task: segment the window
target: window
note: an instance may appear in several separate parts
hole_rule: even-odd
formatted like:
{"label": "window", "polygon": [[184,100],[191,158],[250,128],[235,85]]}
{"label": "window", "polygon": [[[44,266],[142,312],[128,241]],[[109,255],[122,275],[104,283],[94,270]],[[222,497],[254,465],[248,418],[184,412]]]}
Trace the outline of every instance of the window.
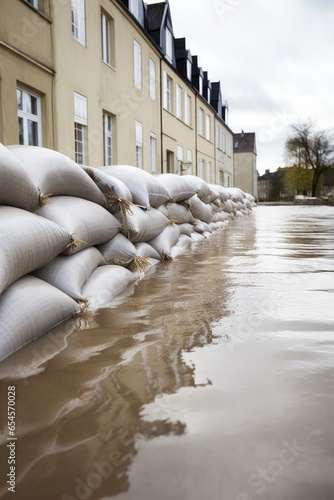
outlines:
{"label": "window", "polygon": [[204,176],[204,159],[200,158],[199,161],[199,170],[198,174],[203,180]]}
{"label": "window", "polygon": [[151,99],[154,100],[156,99],[156,67],[155,62],[151,59],[149,59],[149,91]]}
{"label": "window", "polygon": [[109,16],[101,10],[101,38],[102,56],[102,60],[107,64],[111,65],[111,20]]}
{"label": "window", "polygon": [[142,57],[141,46],[135,39],[134,41],[134,83],[137,88],[140,89],[142,88]]}
{"label": "window", "polygon": [[74,121],[75,143],[75,161],[79,164],[84,164],[86,160],[85,148],[85,144],[87,124],[87,98],[74,92]]}
{"label": "window", "polygon": [[211,120],[210,115],[207,114],[206,117],[206,139],[209,140],[211,139]]}
{"label": "window", "polygon": [[172,112],[172,79],[168,76],[166,72],[163,73],[164,83],[164,108],[171,112]]}
{"label": "window", "polygon": [[173,60],[173,35],[171,31],[167,28],[166,29],[166,57],[172,64]]}
{"label": "window", "polygon": [[24,145],[30,145],[41,146],[42,144],[41,129],[41,97],[31,92],[29,92],[21,88],[17,88],[17,101],[18,115],[19,137],[19,144]]}
{"label": "window", "polygon": [[207,89],[207,100],[210,105],[211,102],[211,90],[209,86]]}
{"label": "window", "polygon": [[198,129],[199,135],[203,136],[204,134],[204,111],[201,107],[199,110],[198,119]]}
{"label": "window", "polygon": [[129,0],[129,8],[130,12],[135,16],[137,20],[139,17],[139,9],[138,0]]}
{"label": "window", "polygon": [[185,94],[185,123],[190,126],[191,124],[191,100],[190,96],[186,93]]}
{"label": "window", "polygon": [[72,28],[72,36],[80,43],[85,46],[85,7],[84,0],[71,0],[71,6]]}
{"label": "window", "polygon": [[192,64],[190,60],[187,60],[187,76],[188,80],[192,81]]}
{"label": "window", "polygon": [[27,2],[28,3],[35,8],[38,9],[38,0],[26,0]]}
{"label": "window", "polygon": [[177,146],[177,156],[178,168],[178,172],[181,176],[182,173],[183,157],[183,147],[181,146]]}
{"label": "window", "polygon": [[203,80],[201,76],[199,79],[199,91],[200,95],[203,95]]}
{"label": "window", "polygon": [[113,116],[108,113],[103,113],[103,126],[104,148],[104,165],[109,166],[113,164]]}
{"label": "window", "polygon": [[141,123],[136,121],[135,124],[135,131],[136,151],[136,167],[142,169],[143,167],[143,127]]}
{"label": "window", "polygon": [[206,166],[206,179],[205,179],[207,183],[210,183],[211,175],[211,162],[209,161],[207,161]]}
{"label": "window", "polygon": [[156,163],[157,165],[156,156],[157,149],[156,144],[156,134],[152,133],[150,135],[150,158],[151,168],[151,172],[153,175],[156,174]]}
{"label": "window", "polygon": [[187,152],[187,164],[188,162],[187,169],[187,174],[191,174],[192,172],[192,151],[188,149]]}
{"label": "window", "polygon": [[178,85],[176,85],[176,114],[177,118],[182,119],[182,90],[180,86]]}

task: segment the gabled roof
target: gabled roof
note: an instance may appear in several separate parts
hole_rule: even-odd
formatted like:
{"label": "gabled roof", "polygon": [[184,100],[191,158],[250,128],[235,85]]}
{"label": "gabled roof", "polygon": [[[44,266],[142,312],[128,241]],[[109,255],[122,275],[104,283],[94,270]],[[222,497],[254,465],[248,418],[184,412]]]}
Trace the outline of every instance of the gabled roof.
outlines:
{"label": "gabled roof", "polygon": [[160,30],[163,20],[165,13],[166,5],[165,1],[160,3],[152,4],[148,4],[147,7],[147,22],[148,30],[151,31],[156,31]]}
{"label": "gabled roof", "polygon": [[256,134],[254,133],[246,133],[243,131],[239,134],[234,134],[234,153],[252,153],[256,154]]}

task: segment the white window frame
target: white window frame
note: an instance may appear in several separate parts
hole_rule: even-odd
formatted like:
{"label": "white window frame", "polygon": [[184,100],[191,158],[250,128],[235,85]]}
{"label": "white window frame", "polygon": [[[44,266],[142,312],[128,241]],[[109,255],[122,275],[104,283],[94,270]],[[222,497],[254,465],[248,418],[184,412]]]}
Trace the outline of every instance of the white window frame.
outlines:
{"label": "white window frame", "polygon": [[173,61],[173,35],[171,31],[167,26],[166,28],[166,57],[169,61],[171,64]]}
{"label": "white window frame", "polygon": [[87,98],[78,93],[74,92],[74,129],[75,159],[76,163],[81,164],[85,164],[86,158],[85,142],[86,136],[86,131],[88,123],[87,102]]}
{"label": "white window frame", "polygon": [[152,132],[150,134],[150,160],[151,170],[151,174],[154,175],[157,173],[157,141],[156,134]]}
{"label": "white window frame", "polygon": [[111,66],[111,18],[101,9],[101,39],[102,57],[102,61],[107,64]]}
{"label": "white window frame", "polygon": [[135,87],[139,89],[140,91],[142,88],[142,48],[140,44],[135,40],[134,41],[134,81]]}
{"label": "white window frame", "polygon": [[[22,132],[23,142],[19,142],[25,145],[31,145],[40,146],[42,145],[41,104],[41,97],[35,93],[18,86],[16,91],[21,93],[21,105],[22,109],[17,108],[18,120],[22,120]],[[37,130],[37,139],[36,143],[29,141],[29,127],[30,123],[36,124]],[[35,114],[29,110],[29,100],[32,98],[36,99],[36,108],[37,114]]]}
{"label": "white window frame", "polygon": [[198,132],[200,136],[204,136],[204,111],[201,107],[199,110],[198,119]]}
{"label": "white window frame", "polygon": [[207,101],[210,105],[211,103],[211,90],[209,86],[207,89]]}
{"label": "white window frame", "polygon": [[164,107],[167,111],[172,112],[172,90],[173,82],[169,75],[164,71],[163,75],[164,83]]}
{"label": "white window frame", "polygon": [[154,102],[156,99],[156,66],[155,62],[151,59],[149,59],[149,93],[150,97]]}
{"label": "white window frame", "polygon": [[176,85],[176,117],[181,120],[182,120],[182,88],[177,83]]}
{"label": "white window frame", "polygon": [[136,167],[142,169],[143,169],[143,126],[141,122],[135,121],[135,134],[136,154]]}
{"label": "white window frame", "polygon": [[103,127],[104,149],[104,165],[107,166],[113,165],[114,161],[114,149],[113,138],[114,130],[113,132],[114,124],[114,117],[110,113],[104,112],[103,115]]}
{"label": "white window frame", "polygon": [[78,42],[84,46],[86,45],[85,22],[85,0],[71,0],[71,14],[72,30],[72,34],[73,38],[77,40]]}
{"label": "white window frame", "polygon": [[184,106],[185,110],[184,111],[185,116],[184,117],[184,121],[186,125],[190,126],[191,124],[191,97],[185,91],[184,100],[185,98]]}
{"label": "white window frame", "polygon": [[208,141],[212,140],[211,139],[211,118],[209,114],[207,114],[206,117],[206,123],[205,136]]}

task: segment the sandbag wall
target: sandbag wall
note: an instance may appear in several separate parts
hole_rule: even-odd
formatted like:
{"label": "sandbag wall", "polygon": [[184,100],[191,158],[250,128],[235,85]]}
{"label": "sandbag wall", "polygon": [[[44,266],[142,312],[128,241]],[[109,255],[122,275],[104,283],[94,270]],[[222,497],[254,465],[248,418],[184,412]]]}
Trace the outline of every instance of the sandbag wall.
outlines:
{"label": "sandbag wall", "polygon": [[97,168],[80,166],[65,156],[49,149],[30,146],[4,146],[0,144],[0,360],[57,325],[84,310],[96,308],[109,300],[139,278],[151,266],[189,249],[194,242],[203,240],[225,225],[231,217],[249,214],[254,204],[254,198],[240,189],[208,184],[199,177],[188,175],[163,174],[155,176],[131,166],[123,165]]}

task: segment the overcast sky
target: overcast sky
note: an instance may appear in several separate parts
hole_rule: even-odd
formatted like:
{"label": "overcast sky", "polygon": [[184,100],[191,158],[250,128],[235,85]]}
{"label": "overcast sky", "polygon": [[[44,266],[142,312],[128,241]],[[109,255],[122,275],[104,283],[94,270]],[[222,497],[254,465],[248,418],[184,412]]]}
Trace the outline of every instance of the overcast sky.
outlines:
{"label": "overcast sky", "polygon": [[[224,99],[228,100],[229,110],[228,124],[234,132],[257,132],[258,168],[261,175],[267,168],[273,171],[279,166],[284,166],[284,145],[289,129],[289,124],[310,118],[322,129],[334,129],[334,0],[169,0],[173,22],[174,34],[177,38],[186,37],[187,47],[193,55],[199,55],[199,64],[208,74],[211,81],[220,81]],[[157,3],[156,0],[149,0],[145,3]]]}

